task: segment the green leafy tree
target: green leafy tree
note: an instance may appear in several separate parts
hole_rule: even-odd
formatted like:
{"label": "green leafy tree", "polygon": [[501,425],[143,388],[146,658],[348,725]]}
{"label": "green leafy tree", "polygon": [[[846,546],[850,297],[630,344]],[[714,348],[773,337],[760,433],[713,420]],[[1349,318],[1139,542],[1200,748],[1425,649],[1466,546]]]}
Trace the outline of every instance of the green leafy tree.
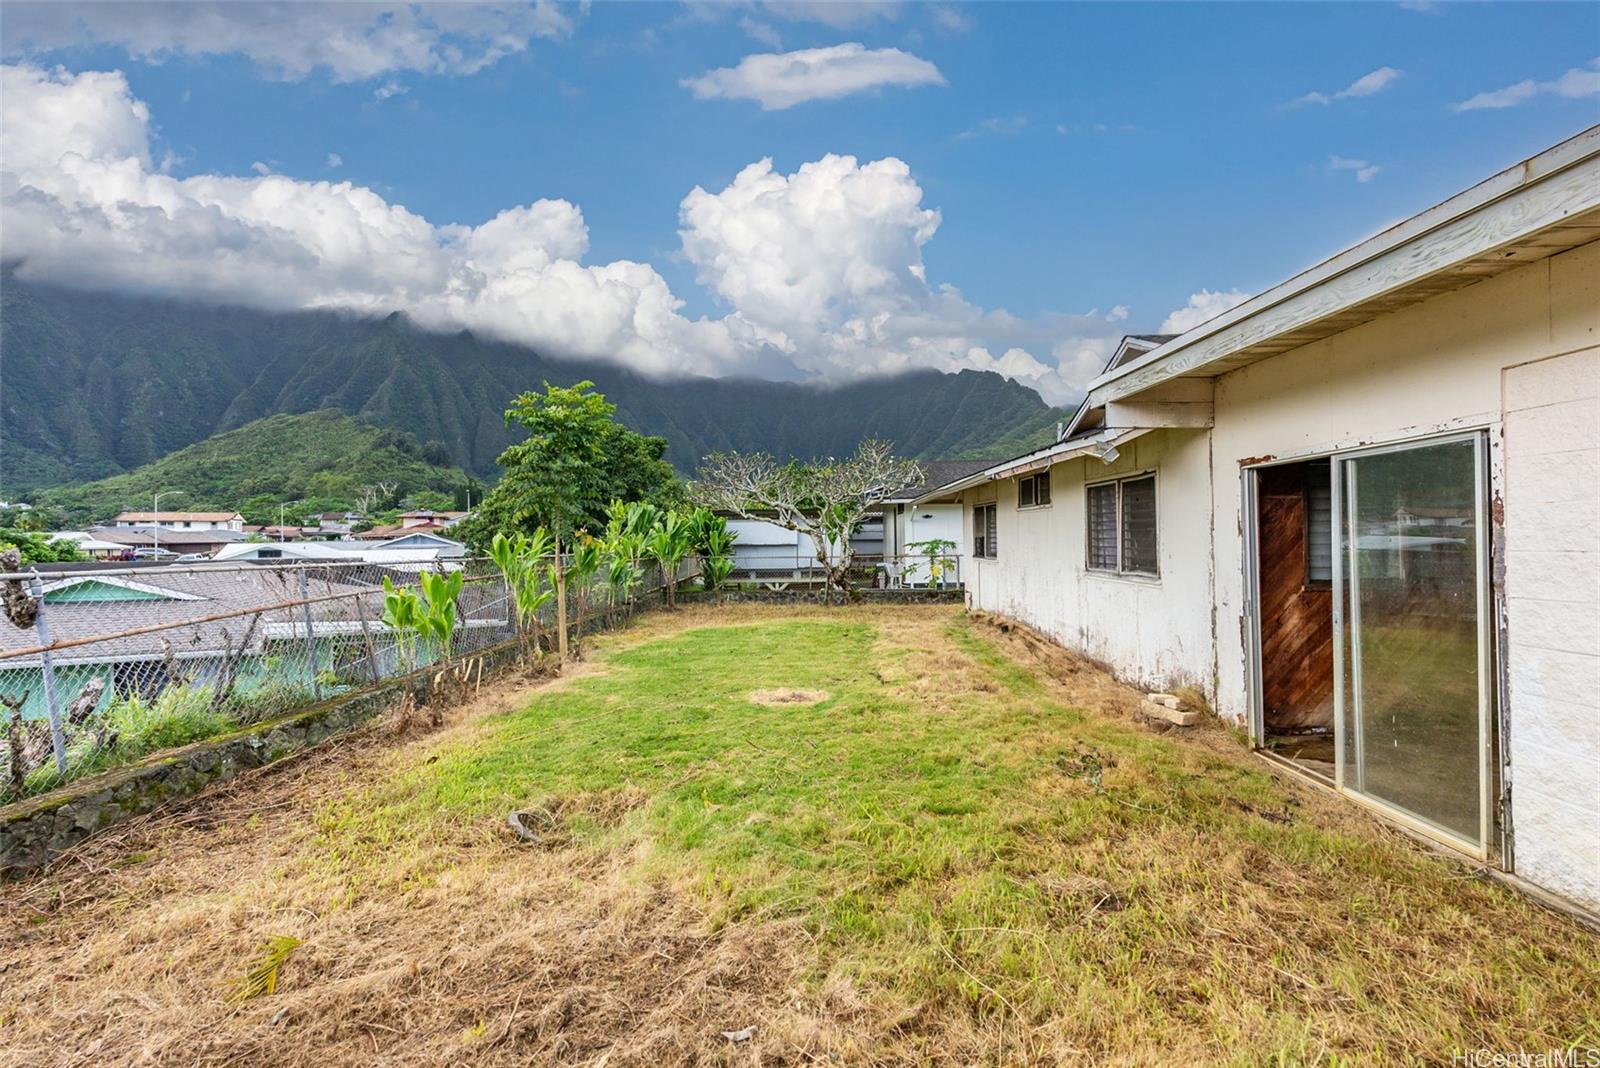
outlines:
{"label": "green leafy tree", "polygon": [[604,527],[607,502],[613,499],[640,500],[683,494],[671,469],[662,459],[666,443],[634,433],[613,421],[614,408],[586,380],[568,388],[545,384],[544,391],[519,394],[505,414],[506,422],[523,428],[528,436],[505,450],[497,460],[505,473],[462,533],[477,547],[491,542],[494,533],[528,532],[542,525],[549,530],[554,542],[558,648],[564,662],[568,653],[566,569],[564,556],[580,531]]}
{"label": "green leafy tree", "polygon": [[15,546],[19,549],[23,565],[33,564],[82,561],[89,558],[77,548],[75,543],[66,539],[48,539],[39,533],[15,529],[0,528],[0,548]]}

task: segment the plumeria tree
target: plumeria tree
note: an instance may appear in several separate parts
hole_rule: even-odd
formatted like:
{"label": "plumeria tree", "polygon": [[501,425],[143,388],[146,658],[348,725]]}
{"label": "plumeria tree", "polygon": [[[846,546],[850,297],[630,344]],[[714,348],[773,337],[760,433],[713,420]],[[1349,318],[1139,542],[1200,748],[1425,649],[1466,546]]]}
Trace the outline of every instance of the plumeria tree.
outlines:
{"label": "plumeria tree", "polygon": [[851,598],[857,595],[847,579],[855,559],[850,537],[866,517],[890,492],[922,480],[924,474],[916,462],[896,457],[889,443],[875,439],[862,442],[853,456],[843,460],[829,459],[808,463],[779,464],[768,454],[716,453],[706,458],[692,491],[696,499],[706,506],[750,518],[773,522],[809,537],[817,563],[826,575],[827,589],[837,589]]}

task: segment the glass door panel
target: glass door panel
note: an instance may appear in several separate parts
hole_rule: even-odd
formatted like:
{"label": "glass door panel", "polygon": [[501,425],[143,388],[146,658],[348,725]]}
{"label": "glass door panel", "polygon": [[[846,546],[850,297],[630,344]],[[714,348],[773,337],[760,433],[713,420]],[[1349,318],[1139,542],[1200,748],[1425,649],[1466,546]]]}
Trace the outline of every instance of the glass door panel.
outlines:
{"label": "glass door panel", "polygon": [[1475,436],[1341,459],[1341,587],[1336,593],[1344,618],[1341,655],[1342,786],[1481,847],[1484,841],[1485,603],[1483,468],[1481,436]]}

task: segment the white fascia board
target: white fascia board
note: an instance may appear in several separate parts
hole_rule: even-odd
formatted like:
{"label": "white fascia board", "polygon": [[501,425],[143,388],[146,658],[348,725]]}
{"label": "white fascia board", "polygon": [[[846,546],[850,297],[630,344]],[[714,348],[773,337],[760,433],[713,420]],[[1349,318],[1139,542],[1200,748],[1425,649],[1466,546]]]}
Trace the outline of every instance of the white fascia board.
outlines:
{"label": "white fascia board", "polygon": [[988,482],[1006,479],[1044,469],[1068,459],[1093,454],[1100,448],[1114,447],[1148,432],[1146,429],[1110,428],[1079,439],[1060,442],[1000,463],[975,474],[934,489],[916,499],[912,504],[922,504],[947,495]]}
{"label": "white fascia board", "polygon": [[[1092,407],[1269,339],[1436,273],[1600,205],[1600,126],[1595,126],[1360,243],[1263,292],[1120,367],[1114,368],[1090,382],[1085,406]],[[1159,364],[1155,374],[1141,374]]]}

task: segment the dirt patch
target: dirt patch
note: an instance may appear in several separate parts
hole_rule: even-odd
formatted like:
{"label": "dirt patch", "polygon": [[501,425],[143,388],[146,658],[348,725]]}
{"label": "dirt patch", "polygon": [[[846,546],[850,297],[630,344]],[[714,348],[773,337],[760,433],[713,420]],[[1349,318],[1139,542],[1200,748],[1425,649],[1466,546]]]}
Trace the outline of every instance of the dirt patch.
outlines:
{"label": "dirt patch", "polygon": [[826,691],[786,688],[755,690],[748,695],[748,699],[753,703],[771,706],[794,705],[810,705],[819,703],[829,696]]}

